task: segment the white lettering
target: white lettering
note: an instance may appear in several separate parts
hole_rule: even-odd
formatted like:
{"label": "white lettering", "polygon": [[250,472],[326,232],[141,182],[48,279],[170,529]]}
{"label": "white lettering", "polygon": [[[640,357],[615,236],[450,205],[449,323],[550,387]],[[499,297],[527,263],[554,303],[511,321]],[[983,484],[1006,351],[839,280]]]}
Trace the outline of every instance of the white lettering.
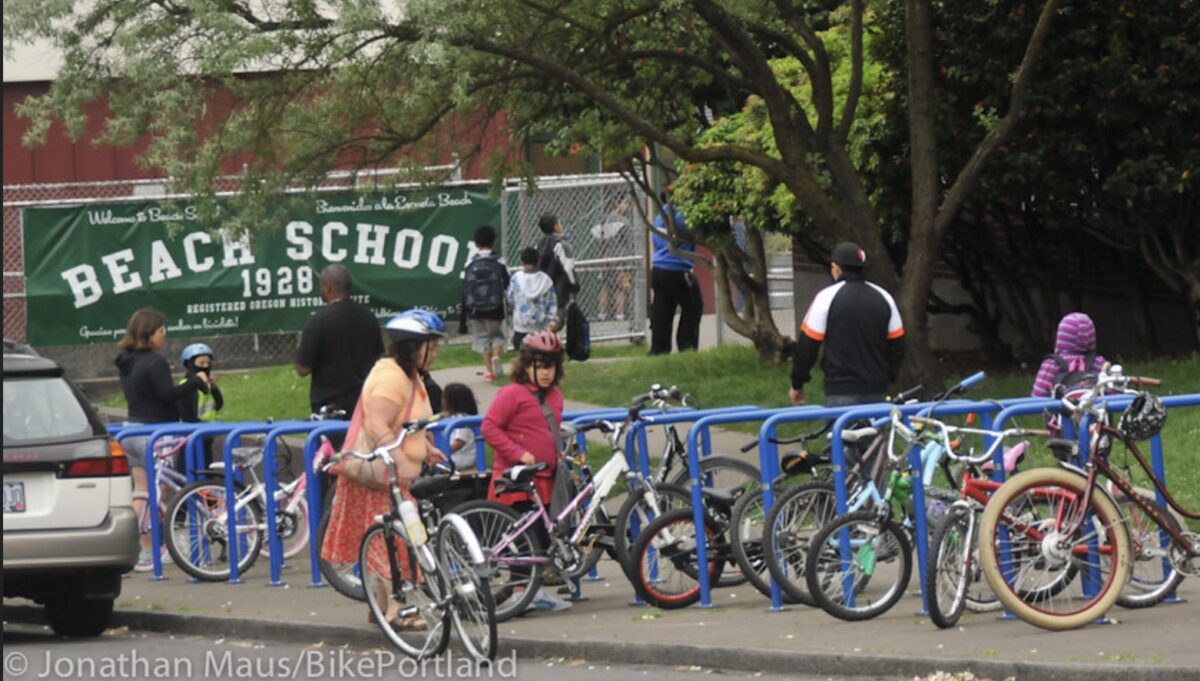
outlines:
{"label": "white lettering", "polygon": [[344,223],[338,222],[330,222],[323,227],[322,234],[322,254],[327,261],[334,262],[340,262],[345,259],[347,254],[346,250],[340,248],[336,250],[332,248],[332,234],[335,232],[343,236],[348,235],[349,231],[348,227]]}
{"label": "white lettering", "polygon": [[93,267],[87,264],[82,264],[64,271],[60,275],[68,284],[74,297],[74,305],[76,309],[90,305],[98,301],[102,298],[103,293]]}
{"label": "white lettering", "polygon": [[393,261],[396,266],[402,269],[414,269],[419,261],[420,253],[423,242],[423,235],[419,231],[412,229],[402,229],[397,234],[393,254]]}
{"label": "white lettering", "polygon": [[183,240],[183,246],[185,255],[185,259],[188,269],[196,273],[208,271],[214,266],[215,262],[214,258],[207,256],[202,259],[197,259],[196,244],[201,242],[207,244],[212,244],[212,239],[208,233],[202,231],[189,233]]}
{"label": "white lettering", "polygon": [[243,236],[235,240],[231,238],[229,234],[222,232],[222,237],[224,253],[224,257],[221,264],[225,267],[234,267],[242,265],[251,265],[255,263],[255,259],[251,251],[248,236]]}
{"label": "white lettering", "polygon": [[113,293],[119,294],[142,287],[141,274],[129,272],[128,264],[134,260],[134,254],[132,249],[126,249],[100,257],[102,261],[106,266],[113,281]]}
{"label": "white lettering", "polygon": [[435,237],[432,241],[428,264],[430,271],[436,274],[444,275],[450,273],[454,268],[459,248],[459,241],[450,236],[442,234]]}
{"label": "white lettering", "polygon": [[358,235],[357,250],[353,261],[358,264],[385,265],[384,251],[388,230],[387,226],[359,223],[357,227]]}
{"label": "white lettering", "polygon": [[292,246],[287,249],[286,253],[289,258],[296,261],[307,261],[312,257],[313,251],[311,240],[313,229],[312,225],[304,221],[291,221],[285,228],[285,238]]}
{"label": "white lettering", "polygon": [[155,283],[182,276],[182,272],[175,262],[164,244],[161,240],[156,240],[151,243],[151,270],[149,281]]}

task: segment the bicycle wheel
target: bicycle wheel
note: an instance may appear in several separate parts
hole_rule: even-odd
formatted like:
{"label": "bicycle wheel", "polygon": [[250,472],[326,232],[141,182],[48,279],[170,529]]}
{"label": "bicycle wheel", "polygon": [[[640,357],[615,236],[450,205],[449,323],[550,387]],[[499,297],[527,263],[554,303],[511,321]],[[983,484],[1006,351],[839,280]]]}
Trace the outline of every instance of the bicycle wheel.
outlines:
{"label": "bicycle wheel", "polygon": [[[1163,536],[1157,523],[1129,497],[1122,495],[1116,499],[1123,514],[1128,520],[1127,528],[1130,535],[1132,562],[1129,579],[1117,600],[1117,604],[1128,609],[1144,608],[1160,604],[1182,582],[1185,576],[1174,568],[1166,558],[1166,550],[1162,544]],[[1149,497],[1142,496],[1142,500],[1149,504],[1164,518],[1172,529],[1180,530],[1179,520],[1166,507]],[[1107,556],[1101,555],[1102,560],[1108,560]]]}
{"label": "bicycle wheel", "polygon": [[[282,547],[284,559],[290,559],[301,553],[307,547],[310,532],[308,524],[309,520],[307,500],[300,498],[294,511],[288,511],[281,502],[276,511],[276,526]],[[263,552],[268,552],[268,542],[264,541]]]}
{"label": "bicycle wheel", "polygon": [[[758,468],[750,463],[724,455],[712,455],[700,459],[701,473],[705,476],[705,485],[714,488],[741,487],[748,491],[761,487],[761,476]],[[690,490],[690,473],[686,465],[686,454],[683,468],[668,481],[672,485]],[[707,482],[711,476],[711,485]]]}
{"label": "bicycle wheel", "polygon": [[[978,541],[980,563],[987,581],[1005,606],[1024,621],[1046,629],[1061,630],[1077,628],[1095,621],[1112,607],[1128,578],[1130,567],[1129,539],[1119,510],[1101,490],[1092,490],[1090,505],[1085,509],[1082,502],[1087,491],[1087,480],[1079,474],[1061,469],[1043,468],[1017,474],[994,493],[982,516]],[[1077,566],[1082,579],[1074,579],[1060,588],[1048,589],[1044,585],[1064,582],[1064,573]]]}
{"label": "bicycle wheel", "polygon": [[[636,519],[639,532],[645,529],[655,518],[647,498],[649,491],[644,489],[640,492],[631,492],[620,509],[615,522],[613,541],[618,563],[631,582],[635,579],[632,556],[632,547],[637,538],[633,529],[633,521]],[[654,487],[660,514],[680,508],[691,508],[691,495],[687,489],[675,485],[661,484]]]}
{"label": "bicycle wheel", "polygon": [[[357,562],[351,563],[334,563],[319,557],[319,567],[324,580],[339,593],[354,600],[365,602],[367,597],[362,586],[361,571]],[[331,516],[331,510],[334,492],[336,488],[336,481],[330,487],[324,498],[322,516],[318,528],[317,539],[318,547],[323,547],[323,542]]]}
{"label": "bicycle wheel", "polygon": [[[439,655],[447,648],[450,632],[449,610],[442,605],[443,584],[440,572],[426,572],[419,569],[415,551],[397,535],[393,534],[382,524],[374,524],[367,530],[360,545],[359,561],[364,567],[364,587],[371,614],[389,641],[408,657],[419,660]],[[406,552],[411,574],[406,575],[401,568],[400,551]]]}
{"label": "bicycle wheel", "polygon": [[438,561],[450,599],[450,613],[455,628],[467,651],[478,661],[493,661],[496,655],[497,637],[495,606],[486,572],[487,564],[476,564],[471,558],[471,546],[479,547],[475,536],[468,536],[469,530],[443,517],[438,529],[437,540]]}
{"label": "bicycle wheel", "polygon": [[464,503],[451,511],[462,517],[476,536],[490,566],[489,578],[495,605],[496,621],[502,622],[524,613],[534,598],[541,584],[543,563],[529,563],[527,559],[543,555],[541,544],[531,527],[513,538],[503,546],[499,546],[501,540],[513,530],[519,517],[511,508],[491,501],[480,500]]}
{"label": "bicycle wheel", "polygon": [[[693,512],[691,508],[674,510],[659,516],[644,529],[632,549],[632,556],[635,561],[633,585],[639,596],[648,604],[664,609],[677,609],[690,606],[700,600],[700,592],[696,534]],[[705,516],[708,558],[708,572],[711,586],[716,587],[726,560],[719,556],[721,549],[719,543],[720,530],[714,521]]]}
{"label": "bicycle wheel", "polygon": [[732,509],[730,523],[730,544],[735,561],[744,577],[761,593],[769,598],[771,594],[769,573],[764,556],[763,539],[763,530],[765,519],[763,504],[763,493],[761,489],[744,493]]}
{"label": "bicycle wheel", "polygon": [[[228,555],[228,518],[225,484],[211,481],[198,481],[179,490],[168,508],[164,529],[167,548],[174,562],[190,576],[203,581],[224,581],[230,578]],[[262,510],[256,503],[247,503],[236,514],[236,530],[234,534],[238,539],[239,575],[244,574],[258,558],[264,539]],[[245,488],[238,488],[235,494],[242,495]]]}
{"label": "bicycle wheel", "polygon": [[843,620],[855,621],[873,618],[889,610],[905,593],[912,574],[912,546],[902,526],[887,518],[881,519],[877,511],[864,511],[840,516],[813,535],[806,561],[805,576],[809,592],[817,604],[828,613]]}
{"label": "bicycle wheel", "polygon": [[986,585],[977,561],[975,536],[978,526],[978,511],[960,506],[951,508],[934,529],[923,585],[930,618],[938,628],[954,627],[967,606],[977,613],[999,608],[999,601]]}
{"label": "bicycle wheel", "polygon": [[808,548],[813,535],[836,515],[836,498],[832,482],[809,482],[792,489],[778,497],[764,520],[763,541],[764,562],[770,575],[780,587],[785,602],[815,606],[816,602],[809,593],[804,573]]}

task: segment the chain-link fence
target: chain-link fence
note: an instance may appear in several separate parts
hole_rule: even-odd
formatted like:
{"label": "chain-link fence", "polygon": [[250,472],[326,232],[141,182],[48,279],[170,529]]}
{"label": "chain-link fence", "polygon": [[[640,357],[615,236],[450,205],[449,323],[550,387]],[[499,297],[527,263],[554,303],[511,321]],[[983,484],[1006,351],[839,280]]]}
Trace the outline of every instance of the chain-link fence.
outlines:
{"label": "chain-link fence", "polygon": [[[792,255],[788,253],[772,253],[767,255],[768,261],[768,286],[772,316],[777,327],[783,335],[795,337],[798,324],[794,308],[794,274],[792,264]],[[717,344],[749,344],[750,340],[738,334],[721,322],[718,314]],[[735,288],[733,292],[735,309],[742,310],[742,303]]]}
{"label": "chain-link fence", "polygon": [[[537,219],[542,213],[554,213],[562,219],[575,248],[581,288],[578,300],[593,322],[593,338],[641,337],[645,316],[644,233],[633,218],[621,229],[603,221],[629,193],[619,175],[544,178],[534,193],[514,186],[506,189],[502,198],[504,253],[510,263],[517,263],[520,246],[536,243]],[[178,197],[167,180],[133,180],[105,182],[4,186],[4,337],[24,342],[27,336],[27,309],[23,244],[22,209],[26,207],[61,205],[118,200],[153,200]],[[299,338],[298,330],[280,333],[178,338],[169,338],[164,354],[175,358],[187,343],[202,341],[212,346],[223,368],[229,369],[291,363]],[[87,345],[41,346],[37,350],[68,367],[74,379],[115,375],[116,347],[110,343]],[[355,188],[374,181],[383,181],[388,172],[371,175],[340,173],[330,175],[322,187],[330,190]],[[227,178],[217,191],[235,191],[238,187],[238,178]]]}
{"label": "chain-link fence", "polygon": [[539,217],[553,213],[564,226],[564,233],[576,259],[576,275],[580,289],[576,301],[590,322],[592,340],[643,338],[646,319],[646,234],[638,203],[646,200],[616,174],[541,179],[536,193],[513,187],[506,191],[502,230],[502,253],[510,266],[518,265],[520,250],[537,244],[543,235],[538,226]]}

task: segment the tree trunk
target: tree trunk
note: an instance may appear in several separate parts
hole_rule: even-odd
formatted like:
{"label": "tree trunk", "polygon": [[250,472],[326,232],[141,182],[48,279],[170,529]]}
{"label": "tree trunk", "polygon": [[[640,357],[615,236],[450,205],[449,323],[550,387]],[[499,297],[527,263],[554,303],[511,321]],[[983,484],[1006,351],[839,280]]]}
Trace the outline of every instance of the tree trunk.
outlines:
{"label": "tree trunk", "polygon": [[[744,253],[734,242],[724,243],[714,248],[714,277],[717,284],[717,301],[726,324],[737,333],[751,340],[757,351],[760,362],[778,365],[789,360],[793,344],[792,339],[779,331],[774,321],[770,305],[768,270],[763,242],[757,230],[746,228],[748,250]],[[743,310],[739,313],[733,303],[733,286],[743,295]]]}

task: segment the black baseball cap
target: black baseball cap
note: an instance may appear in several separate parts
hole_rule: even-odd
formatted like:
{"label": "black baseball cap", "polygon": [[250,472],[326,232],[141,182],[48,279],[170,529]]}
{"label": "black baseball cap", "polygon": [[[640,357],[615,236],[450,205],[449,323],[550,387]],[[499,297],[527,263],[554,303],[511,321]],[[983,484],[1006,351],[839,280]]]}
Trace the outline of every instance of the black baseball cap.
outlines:
{"label": "black baseball cap", "polygon": [[836,245],[833,250],[831,256],[831,262],[838,265],[843,268],[864,268],[866,261],[866,254],[856,243],[850,242],[843,242]]}

